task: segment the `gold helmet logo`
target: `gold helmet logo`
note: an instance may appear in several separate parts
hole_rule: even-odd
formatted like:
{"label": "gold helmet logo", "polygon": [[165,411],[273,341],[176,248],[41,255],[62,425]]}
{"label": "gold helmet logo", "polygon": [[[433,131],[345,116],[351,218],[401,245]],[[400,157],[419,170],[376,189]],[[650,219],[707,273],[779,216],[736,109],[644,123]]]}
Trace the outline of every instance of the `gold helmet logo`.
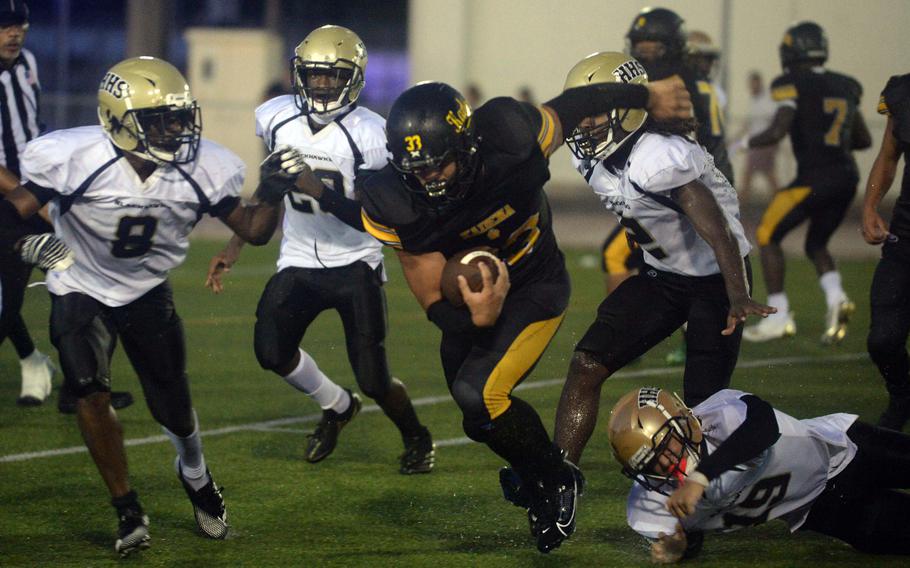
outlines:
{"label": "gold helmet logo", "polygon": [[416,134],[415,135],[407,136],[404,139],[406,146],[406,151],[410,153],[412,158],[419,158],[422,147],[422,141],[420,135]]}
{"label": "gold helmet logo", "polygon": [[792,37],[790,33],[787,33],[783,38],[782,42],[785,46],[790,47],[792,47],[793,43],[793,41]]}
{"label": "gold helmet logo", "polygon": [[446,117],[446,122],[452,125],[457,133],[461,133],[469,125],[472,113],[465,99],[455,99],[459,109],[455,111],[450,110]]}
{"label": "gold helmet logo", "polygon": [[643,27],[646,23],[646,19],[644,16],[640,16],[636,21],[635,25],[635,29],[639,29]]}

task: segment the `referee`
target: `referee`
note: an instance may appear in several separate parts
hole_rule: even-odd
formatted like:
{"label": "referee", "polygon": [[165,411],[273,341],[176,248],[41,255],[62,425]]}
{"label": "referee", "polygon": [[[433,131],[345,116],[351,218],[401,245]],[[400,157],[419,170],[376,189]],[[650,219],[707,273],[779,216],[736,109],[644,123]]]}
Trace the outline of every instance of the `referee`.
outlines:
{"label": "referee", "polygon": [[[40,84],[34,55],[23,47],[28,28],[29,10],[24,0],[0,0],[0,192],[4,195],[12,191],[19,183],[20,170],[19,157],[28,142],[40,134],[39,111]],[[21,314],[25,290],[29,281],[32,267],[22,262],[10,246],[2,246],[0,250],[0,288],[2,292],[2,308],[0,312],[0,344],[9,336],[20,360],[22,377],[22,387],[17,403],[22,406],[40,405],[50,395],[52,375],[55,369],[49,357],[36,349]],[[31,233],[54,232],[45,207],[39,215],[23,222]],[[116,408],[127,406],[133,401],[129,393],[112,393],[112,405]],[[75,401],[61,397],[58,407],[62,413],[75,413]]]}

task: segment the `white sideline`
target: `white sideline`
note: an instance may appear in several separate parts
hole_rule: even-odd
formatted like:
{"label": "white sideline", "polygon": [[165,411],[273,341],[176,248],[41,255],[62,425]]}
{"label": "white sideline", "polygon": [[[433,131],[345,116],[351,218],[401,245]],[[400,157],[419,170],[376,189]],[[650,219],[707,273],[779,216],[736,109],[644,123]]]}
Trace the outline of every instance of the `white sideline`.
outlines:
{"label": "white sideline", "polygon": [[[231,426],[202,431],[202,437],[208,437],[247,431],[269,431],[302,433],[301,431],[281,427],[302,423],[315,422],[321,417],[321,413],[291,417]],[[797,365],[822,362],[840,362],[860,360],[868,357],[867,353],[853,353],[822,357],[789,357],[740,362],[736,367],[746,369],[777,365]],[[0,463],[8,463],[87,452],[86,446],[77,446],[40,451],[0,456]],[[610,380],[656,376],[681,372],[682,366],[643,369],[617,372]],[[562,384],[565,378],[526,382],[518,387],[517,391],[548,387]],[[142,438],[126,439],[125,446],[137,446],[170,441],[164,434]],[[418,398],[413,401],[414,406],[425,406],[451,401],[450,395]],[[461,437],[435,441],[438,447],[462,445],[471,442],[467,437]],[[375,405],[365,405],[361,412],[375,412],[380,409]]]}

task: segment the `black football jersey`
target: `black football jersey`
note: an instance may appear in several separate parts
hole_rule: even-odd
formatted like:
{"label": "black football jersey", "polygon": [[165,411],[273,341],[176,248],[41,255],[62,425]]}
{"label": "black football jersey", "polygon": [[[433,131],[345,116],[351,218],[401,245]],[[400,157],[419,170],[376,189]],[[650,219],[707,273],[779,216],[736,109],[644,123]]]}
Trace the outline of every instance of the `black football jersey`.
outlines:
{"label": "black football jersey", "polygon": [[725,129],[722,109],[717,95],[713,86],[709,81],[698,78],[695,72],[686,66],[671,67],[657,66],[650,66],[646,64],[645,67],[651,81],[667,78],[673,75],[679,75],[684,82],[692,100],[693,108],[698,125],[696,132],[696,139],[699,144],[705,147],[712,156],[716,166],[725,176],[731,184],[735,185],[732,165],[729,160],[725,142]]}
{"label": "black football jersey", "polygon": [[363,196],[363,219],[366,230],[385,244],[412,253],[440,252],[448,258],[463,250],[483,246],[491,247],[510,267],[510,280],[515,285],[560,274],[566,269],[552,229],[550,209],[543,187],[550,177],[547,158],[542,154],[539,136],[550,127],[535,107],[504,96],[491,100],[477,109],[473,117],[475,132],[478,138],[479,160],[477,176],[463,201],[442,213],[431,207],[426,196],[408,189],[397,172],[390,165],[365,181]]}
{"label": "black football jersey", "polygon": [[879,113],[888,115],[892,118],[893,132],[904,159],[904,167],[900,193],[895,203],[891,220],[888,230],[902,241],[904,250],[910,251],[910,166],[907,159],[910,148],[910,74],[899,76],[895,76],[890,79],[882,93],[878,108]]}
{"label": "black football jersey", "polygon": [[794,105],[796,112],[790,131],[791,143],[798,167],[798,179],[810,185],[821,179],[856,184],[859,179],[858,171],[852,152],[852,131],[862,93],[862,86],[852,77],[829,71],[805,70],[785,73],[773,81],[770,94],[776,103]]}

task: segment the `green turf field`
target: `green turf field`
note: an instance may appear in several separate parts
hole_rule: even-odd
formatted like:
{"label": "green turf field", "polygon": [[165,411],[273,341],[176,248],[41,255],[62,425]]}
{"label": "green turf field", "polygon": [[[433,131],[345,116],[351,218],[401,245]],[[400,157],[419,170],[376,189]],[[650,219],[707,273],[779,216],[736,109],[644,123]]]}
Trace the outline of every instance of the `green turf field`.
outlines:
{"label": "green turf field", "polygon": [[[502,500],[496,476],[502,462],[488,450],[464,439],[459,412],[447,393],[436,354],[439,332],[425,318],[408,292],[394,258],[390,261],[388,349],[393,373],[404,381],[437,442],[437,469],[430,475],[406,477],[396,473],[401,443],[393,426],[372,404],[344,430],[338,449],[328,460],[313,466],[302,459],[304,437],[318,416],[317,406],[275,376],[259,369],[252,352],[253,315],[260,291],[273,270],[278,245],[247,250],[229,277],[225,294],[216,297],[202,287],[208,259],[221,243],[195,242],[186,266],[173,274],[178,310],[186,323],[192,390],[204,437],[207,461],[225,494],[233,535],[225,542],[209,541],[197,535],[191,507],[173,471],[173,450],[141,402],[119,413],[127,438],[132,480],[151,519],[152,548],[126,563],[153,566],[636,566],[649,564],[643,543],[625,524],[624,503],[629,484],[612,460],[605,431],[606,413],[621,394],[644,383],[680,389],[682,369],[663,366],[664,356],[679,341],[675,336],[606,384],[600,430],[587,448],[583,465],[589,488],[580,503],[577,533],[550,556],[538,554],[530,537],[524,512]],[[0,566],[101,566],[118,564],[112,549],[117,522],[100,478],[84,449],[73,417],[58,414],[53,400],[39,408],[18,409],[19,367],[11,347],[4,346],[0,360]],[[847,410],[874,421],[887,400],[882,381],[864,353],[873,261],[841,264],[847,291],[858,303],[858,314],[844,345],[826,349],[817,342],[823,328],[824,299],[807,262],[790,260],[786,282],[799,329],[796,338],[762,345],[744,343],[733,387],[759,394],[777,407],[800,418]],[[729,535],[708,538],[697,566],[906,566],[904,559],[863,557],[837,541],[804,533],[792,538],[780,522]],[[568,258],[573,278],[573,296],[566,322],[522,391],[550,426],[572,349],[604,294],[600,271],[590,263],[593,251],[571,251]],[[304,344],[326,373],[344,386],[355,387],[336,314],[324,314],[309,331]],[[53,353],[47,335],[48,300],[43,287],[29,290],[25,315],[40,349]],[[118,351],[114,361],[114,387],[139,393],[139,386],[124,356]],[[31,456],[22,454],[62,449],[73,451]],[[760,282],[755,297],[765,298]]]}

